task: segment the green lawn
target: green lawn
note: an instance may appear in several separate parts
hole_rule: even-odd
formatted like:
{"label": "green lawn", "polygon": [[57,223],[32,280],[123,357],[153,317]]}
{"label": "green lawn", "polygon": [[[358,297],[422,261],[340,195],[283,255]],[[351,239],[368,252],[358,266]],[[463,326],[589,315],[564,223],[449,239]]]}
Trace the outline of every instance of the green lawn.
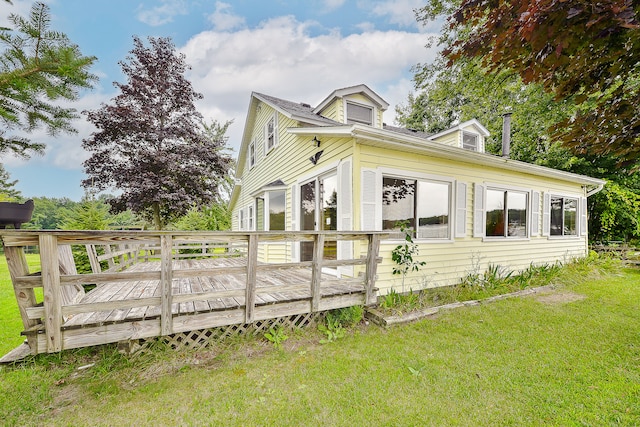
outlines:
{"label": "green lawn", "polygon": [[128,360],[109,347],[38,357],[0,372],[0,405],[7,425],[226,425],[437,426],[567,426],[640,425],[640,270],[597,271],[584,266],[557,276],[558,289],[551,294],[504,300],[490,304],[458,309],[422,321],[386,329],[362,325],[348,332],[345,338],[322,346],[317,331],[292,332],[280,351],[266,341],[234,340],[216,349],[191,353],[158,352]]}
{"label": "green lawn", "polygon": [[[7,266],[6,258],[2,255],[0,258],[0,357],[16,347],[24,341],[24,337],[18,335],[23,328],[21,319]],[[30,271],[39,271],[39,255],[27,254],[27,260]],[[38,295],[43,294],[39,291]]]}

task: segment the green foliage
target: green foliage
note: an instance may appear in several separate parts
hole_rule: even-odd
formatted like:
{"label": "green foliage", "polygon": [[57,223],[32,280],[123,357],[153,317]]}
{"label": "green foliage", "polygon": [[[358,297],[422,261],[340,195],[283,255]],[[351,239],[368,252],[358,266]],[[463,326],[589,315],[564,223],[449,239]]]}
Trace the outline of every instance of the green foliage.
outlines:
{"label": "green foliage", "polygon": [[226,139],[223,135],[229,124],[205,123],[194,104],[202,95],[194,91],[185,74],[189,68],[184,55],[178,52],[171,39],[150,37],[146,46],[139,37],[133,37],[134,46],[126,60],[119,62],[128,82],[115,84],[121,93],[100,108],[86,113],[88,120],[99,129],[83,142],[83,146],[91,155],[83,164],[88,178],[81,183],[85,188],[99,191],[114,188],[121,192],[109,200],[113,212],[132,210],[152,223],[156,229],[162,229],[188,212],[193,206],[204,205],[220,199],[219,187],[232,165],[225,147]]}
{"label": "green foliage", "polygon": [[447,24],[439,41],[443,47],[442,52],[448,66],[471,60],[479,60],[488,73],[512,72],[518,74],[525,84],[536,83],[558,101],[566,101],[576,107],[552,126],[553,140],[560,140],[579,154],[602,155],[613,155],[620,167],[634,166],[640,158],[640,131],[638,109],[640,94],[640,73],[637,59],[640,55],[640,35],[637,2],[630,0],[614,0],[593,3],[580,0],[547,0],[520,2],[461,0],[430,0],[427,5],[417,12],[420,21],[427,23],[442,14],[448,15]]}
{"label": "green foliage", "polygon": [[63,208],[61,215],[62,222],[59,228],[69,230],[104,230],[108,229],[110,215],[108,206],[101,202],[96,200],[85,200],[69,209]]}
{"label": "green foliage", "polygon": [[344,337],[346,333],[345,329],[339,320],[329,314],[328,313],[325,319],[325,323],[318,325],[319,331],[326,335],[325,339],[319,341],[324,344],[333,342]]}
{"label": "green foliage", "polygon": [[272,343],[276,349],[282,349],[282,343],[289,338],[285,333],[284,328],[280,325],[270,326],[269,331],[264,334],[264,336],[267,340]]}
{"label": "green foliage", "polygon": [[423,305],[423,301],[424,292],[415,292],[411,290],[407,293],[399,293],[392,288],[387,294],[381,297],[380,307],[398,313],[403,313],[412,311],[419,308]]}
{"label": "green foliage", "polygon": [[20,191],[16,190],[15,187],[18,181],[16,180],[11,181],[10,175],[1,162],[0,165],[0,202],[7,201],[22,201],[21,195]]}
{"label": "green foliage", "polygon": [[22,157],[28,158],[32,152],[44,153],[44,144],[31,141],[25,137],[8,135],[6,131],[16,129],[29,132],[44,126],[50,134],[54,135],[60,132],[76,132],[70,122],[78,116],[73,108],[65,108],[56,104],[59,100],[72,101],[77,100],[79,90],[89,88],[98,77],[88,72],[96,58],[83,56],[78,46],[70,42],[66,35],[50,29],[51,18],[48,6],[40,1],[32,5],[29,17],[25,18],[15,14],[8,16],[12,28],[0,28],[0,44],[5,48],[0,54],[0,121],[3,125],[0,131],[0,155],[9,152]]}
{"label": "green foliage", "polygon": [[419,252],[418,245],[413,242],[413,230],[407,227],[407,222],[400,222],[395,226],[399,227],[401,232],[404,236],[404,243],[395,247],[392,251],[392,260],[396,265],[393,269],[392,274],[402,274],[402,288],[404,293],[405,276],[409,272],[417,272],[422,266],[426,265],[426,261],[419,261],[413,258],[417,257]]}
{"label": "green foliage", "polygon": [[174,223],[175,228],[179,230],[193,231],[200,230],[226,231],[231,229],[231,213],[226,203],[214,203],[198,208],[192,208],[189,212]]}
{"label": "green foliage", "polygon": [[328,311],[325,315],[324,322],[318,325],[318,330],[324,334],[325,334],[326,338],[319,341],[324,344],[332,342],[342,338],[346,335],[346,328],[350,327],[360,322],[364,316],[364,308],[360,306],[352,306]]}
{"label": "green foliage", "polygon": [[640,239],[640,188],[630,188],[609,180],[603,190],[590,198],[589,211],[589,232],[591,241],[608,241],[612,240],[633,241]]}

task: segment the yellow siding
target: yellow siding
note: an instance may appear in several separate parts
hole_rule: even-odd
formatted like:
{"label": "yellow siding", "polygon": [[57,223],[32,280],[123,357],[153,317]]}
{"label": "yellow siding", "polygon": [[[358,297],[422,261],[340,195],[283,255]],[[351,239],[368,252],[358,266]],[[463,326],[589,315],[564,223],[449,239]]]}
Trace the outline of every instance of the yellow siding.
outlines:
{"label": "yellow siding", "polygon": [[320,114],[325,117],[336,121],[344,124],[344,104],[342,98],[336,98],[327,106],[325,108]]}
{"label": "yellow siding", "polygon": [[[361,168],[376,169],[380,167],[448,177],[467,184],[466,238],[455,238],[453,242],[420,243],[418,259],[427,263],[420,271],[407,276],[404,290],[400,289],[402,281],[401,276],[391,274],[394,266],[391,260],[391,251],[401,242],[395,241],[384,241],[380,251],[383,261],[378,267],[378,278],[376,285],[383,295],[390,290],[405,291],[454,284],[469,273],[482,273],[490,265],[499,265],[507,271],[516,271],[525,269],[531,265],[561,263],[586,255],[587,245],[586,236],[552,239],[540,236],[532,236],[525,240],[497,239],[489,241],[473,236],[473,220],[474,182],[485,182],[512,187],[521,187],[543,193],[549,191],[565,194],[585,195],[579,184],[520,173],[479,166],[469,163],[462,163],[360,145],[357,158],[354,162],[354,187],[356,194],[360,193]],[[359,228],[361,207],[357,202],[354,209],[355,228]],[[363,256],[367,249],[360,246],[360,252]],[[540,206],[540,226],[541,231],[542,210]]]}
{"label": "yellow siding", "polygon": [[456,131],[442,136],[436,139],[434,139],[434,142],[437,142],[446,145],[450,146],[459,147],[461,146],[460,141],[460,131]]}
{"label": "yellow siding", "polygon": [[[254,194],[267,184],[281,179],[287,186],[286,195],[286,215],[285,226],[287,230],[292,230],[292,202],[291,185],[296,183],[300,176],[312,177],[315,171],[325,170],[329,166],[351,156],[353,151],[353,141],[349,138],[338,138],[322,137],[320,149],[311,143],[312,137],[291,135],[286,129],[299,126],[299,123],[280,114],[277,121],[278,144],[275,148],[265,155],[264,150],[264,126],[275,111],[266,104],[262,104],[253,128],[253,138],[256,142],[256,165],[250,170],[245,170],[242,179],[241,191],[232,216],[233,230],[239,230],[238,211],[254,203]],[[263,245],[260,253],[262,261],[277,262],[288,261],[292,257],[290,244],[285,245]],[[324,151],[317,165],[313,165],[308,159],[319,150]]]}

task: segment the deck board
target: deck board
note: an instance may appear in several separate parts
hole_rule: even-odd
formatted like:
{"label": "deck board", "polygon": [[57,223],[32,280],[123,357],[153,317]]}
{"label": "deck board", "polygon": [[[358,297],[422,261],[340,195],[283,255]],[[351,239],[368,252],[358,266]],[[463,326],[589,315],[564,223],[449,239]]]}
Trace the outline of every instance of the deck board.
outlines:
{"label": "deck board", "polygon": [[[246,266],[245,258],[184,259],[173,261],[173,271],[201,269],[206,271],[201,276],[176,278],[172,279],[172,295],[181,295],[222,290],[245,290],[246,274],[228,274],[220,267],[239,267]],[[257,292],[255,300],[256,307],[279,303],[306,300],[311,298],[310,284],[312,271],[308,268],[292,268],[263,271],[258,271],[256,276]],[[160,296],[160,280],[141,280],[103,283],[87,293],[79,304],[112,301],[120,301]],[[64,324],[64,328],[158,318],[161,313],[160,306],[145,306],[77,314],[69,318]],[[187,315],[213,311],[232,310],[245,307],[245,295],[233,297],[228,297],[173,303],[171,309],[173,315]],[[341,283],[335,276],[323,274],[321,292],[322,296],[338,295],[364,292],[364,286],[345,282]],[[160,261],[134,263],[126,271],[160,271]],[[270,291],[264,292],[260,288],[286,286],[290,288],[281,292]],[[291,285],[299,285],[301,290],[290,290]]]}

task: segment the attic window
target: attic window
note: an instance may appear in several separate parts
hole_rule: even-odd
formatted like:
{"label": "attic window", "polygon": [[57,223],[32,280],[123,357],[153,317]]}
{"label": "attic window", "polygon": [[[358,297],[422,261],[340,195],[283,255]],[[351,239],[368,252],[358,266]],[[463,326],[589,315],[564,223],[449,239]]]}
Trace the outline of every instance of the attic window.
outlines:
{"label": "attic window", "polygon": [[463,132],[462,145],[463,148],[469,150],[475,151],[479,151],[479,145],[478,143],[479,139],[477,134],[467,133],[468,132]]}
{"label": "attic window", "polygon": [[272,150],[278,143],[277,135],[276,131],[277,125],[277,117],[275,113],[268,121],[265,126],[265,154]]}
{"label": "attic window", "polygon": [[357,104],[347,102],[347,123],[349,124],[360,123],[358,124],[373,125],[373,108]]}

